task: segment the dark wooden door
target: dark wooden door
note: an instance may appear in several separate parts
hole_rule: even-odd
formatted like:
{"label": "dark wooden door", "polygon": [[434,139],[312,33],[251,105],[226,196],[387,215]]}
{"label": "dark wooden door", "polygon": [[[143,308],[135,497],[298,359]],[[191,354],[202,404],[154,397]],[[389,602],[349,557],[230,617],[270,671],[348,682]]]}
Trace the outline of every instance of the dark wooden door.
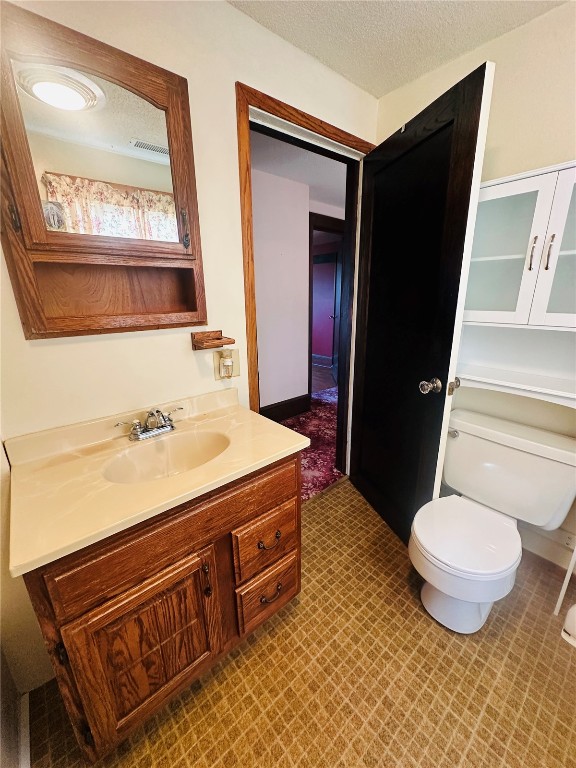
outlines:
{"label": "dark wooden door", "polygon": [[62,627],[61,634],[73,668],[79,671],[76,680],[97,753],[102,754],[109,750],[172,695],[191,681],[199,672],[199,668],[209,665],[221,648],[221,624],[216,581],[214,547],[209,546],[160,572],[136,587]]}
{"label": "dark wooden door", "polygon": [[[365,157],[363,171],[358,310],[351,446],[351,480],[404,542],[408,540],[413,517],[420,506],[432,498],[439,485],[449,405],[446,401],[447,384],[455,369],[459,320],[462,314],[463,296],[459,302],[460,277],[467,274],[487,118],[487,103],[494,65],[485,64],[436,100],[409,123]],[[442,392],[422,394],[418,385],[435,377],[441,380]]]}

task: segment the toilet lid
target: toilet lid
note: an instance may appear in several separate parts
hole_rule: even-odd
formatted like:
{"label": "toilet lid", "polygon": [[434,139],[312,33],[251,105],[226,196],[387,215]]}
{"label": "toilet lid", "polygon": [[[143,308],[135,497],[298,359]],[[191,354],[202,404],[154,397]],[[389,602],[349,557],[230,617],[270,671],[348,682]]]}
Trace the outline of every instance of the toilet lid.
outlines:
{"label": "toilet lid", "polygon": [[453,495],[430,501],[418,511],[413,521],[412,532],[422,548],[434,558],[459,571],[480,576],[501,573],[516,565],[521,556],[521,540],[514,520],[496,511],[461,497]]}

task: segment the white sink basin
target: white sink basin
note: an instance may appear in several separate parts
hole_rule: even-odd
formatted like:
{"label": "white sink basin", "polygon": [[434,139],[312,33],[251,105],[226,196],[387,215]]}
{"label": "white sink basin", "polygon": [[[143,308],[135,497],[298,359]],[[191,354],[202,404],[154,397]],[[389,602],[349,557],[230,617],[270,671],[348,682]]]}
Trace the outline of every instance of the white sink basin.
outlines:
{"label": "white sink basin", "polygon": [[210,461],[222,453],[231,443],[226,435],[216,432],[195,432],[171,433],[162,437],[150,438],[145,442],[129,445],[107,462],[103,470],[103,477],[113,483],[127,484],[145,482],[168,477],[188,471]]}

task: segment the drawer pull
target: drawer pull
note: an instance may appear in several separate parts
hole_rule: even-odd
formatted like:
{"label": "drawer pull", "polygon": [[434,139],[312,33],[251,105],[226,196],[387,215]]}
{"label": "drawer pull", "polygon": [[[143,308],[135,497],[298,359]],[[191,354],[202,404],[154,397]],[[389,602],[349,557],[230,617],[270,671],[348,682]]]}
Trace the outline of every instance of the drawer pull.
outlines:
{"label": "drawer pull", "polygon": [[270,599],[266,598],[263,594],[260,598],[260,603],[263,604],[269,604],[275,601],[279,596],[282,589],[282,584],[283,583],[279,582],[276,587],[276,594]]}
{"label": "drawer pull", "polygon": [[281,530],[276,530],[275,537],[276,541],[270,546],[266,546],[263,540],[260,540],[257,545],[259,550],[270,550],[276,547],[280,541],[281,535]]}
{"label": "drawer pull", "polygon": [[212,596],[212,589],[210,581],[209,572],[209,566],[206,562],[202,566],[202,570],[205,575],[206,573],[207,581],[207,585],[204,589],[205,596],[210,597]]}

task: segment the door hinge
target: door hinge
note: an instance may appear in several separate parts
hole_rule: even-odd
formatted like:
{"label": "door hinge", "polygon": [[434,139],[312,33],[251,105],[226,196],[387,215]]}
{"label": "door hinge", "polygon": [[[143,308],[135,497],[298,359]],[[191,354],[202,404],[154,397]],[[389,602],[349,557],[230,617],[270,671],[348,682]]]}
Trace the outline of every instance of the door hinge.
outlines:
{"label": "door hinge", "polygon": [[95,742],[90,728],[87,723],[83,723],[80,730],[83,739],[87,745],[91,747],[95,747]]}
{"label": "door hinge", "polygon": [[60,664],[65,665],[69,663],[69,658],[65,647],[63,643],[59,642],[55,646],[54,650]]}
{"label": "door hinge", "polygon": [[461,383],[459,378],[455,376],[455,380],[453,382],[449,382],[448,387],[448,394],[449,396],[453,395],[455,390],[460,387]]}
{"label": "door hinge", "polygon": [[13,203],[8,203],[8,209],[11,221],[12,226],[15,232],[20,232],[22,228],[21,221],[17,210]]}

